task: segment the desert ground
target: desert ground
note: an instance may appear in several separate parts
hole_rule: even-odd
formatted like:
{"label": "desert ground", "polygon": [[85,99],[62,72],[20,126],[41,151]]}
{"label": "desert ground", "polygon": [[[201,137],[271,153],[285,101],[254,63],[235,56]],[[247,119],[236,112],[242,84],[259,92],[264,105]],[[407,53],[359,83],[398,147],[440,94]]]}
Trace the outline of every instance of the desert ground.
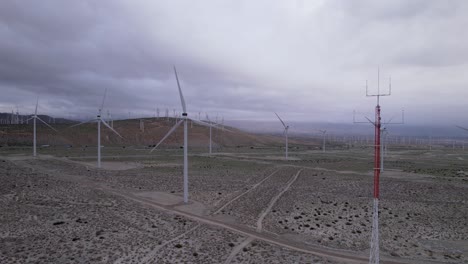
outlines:
{"label": "desert ground", "polygon": [[[179,148],[162,148],[150,154],[148,146],[130,148],[103,147],[103,169],[96,168],[96,147],[51,147],[38,149],[39,157],[31,158],[31,147],[1,147],[0,155],[0,263],[367,263],[371,230],[373,160],[371,148],[336,148],[323,153],[319,150],[298,147],[290,150],[290,159],[285,161],[282,148],[247,148],[225,147],[208,156],[204,148],[189,149],[189,204],[182,202],[182,172],[183,150]],[[381,178],[380,223],[380,249],[382,263],[468,263],[468,151],[446,149],[389,148]]]}

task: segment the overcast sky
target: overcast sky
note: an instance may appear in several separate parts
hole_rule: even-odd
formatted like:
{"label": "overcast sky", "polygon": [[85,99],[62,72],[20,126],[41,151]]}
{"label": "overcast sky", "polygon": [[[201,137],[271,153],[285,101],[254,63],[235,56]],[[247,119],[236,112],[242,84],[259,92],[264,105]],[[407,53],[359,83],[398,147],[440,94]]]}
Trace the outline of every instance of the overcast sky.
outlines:
{"label": "overcast sky", "polygon": [[190,116],[198,116],[198,112],[223,115],[227,119],[255,119],[274,120],[276,111],[286,120],[305,121],[352,122],[353,110],[371,117],[375,106],[375,98],[366,98],[365,82],[368,78],[370,93],[377,93],[377,67],[381,69],[381,92],[387,92],[388,76],[392,76],[392,95],[381,99],[384,118],[389,118],[405,108],[407,123],[468,124],[468,1],[417,0],[359,1],[282,1],[262,0],[202,1],[82,0],[78,1],[46,0],[37,1],[1,0],[0,8],[0,112],[9,112],[18,105],[21,114],[32,113],[38,94],[40,98],[40,113],[58,116],[90,117],[96,114],[106,87],[109,91],[105,106],[116,116],[154,115],[157,108],[181,111],[172,65],[176,65]]}

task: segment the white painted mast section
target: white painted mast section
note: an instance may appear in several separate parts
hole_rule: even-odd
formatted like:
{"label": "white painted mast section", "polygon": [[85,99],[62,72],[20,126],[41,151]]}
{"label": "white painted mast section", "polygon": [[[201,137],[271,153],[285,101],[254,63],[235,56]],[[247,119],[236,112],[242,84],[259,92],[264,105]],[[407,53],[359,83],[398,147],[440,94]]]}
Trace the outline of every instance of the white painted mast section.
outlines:
{"label": "white painted mast section", "polygon": [[379,227],[378,222],[379,218],[378,211],[378,202],[379,204],[378,198],[374,198],[373,201],[373,208],[372,225],[371,246],[369,263],[372,264],[378,263],[380,262],[379,251]]}

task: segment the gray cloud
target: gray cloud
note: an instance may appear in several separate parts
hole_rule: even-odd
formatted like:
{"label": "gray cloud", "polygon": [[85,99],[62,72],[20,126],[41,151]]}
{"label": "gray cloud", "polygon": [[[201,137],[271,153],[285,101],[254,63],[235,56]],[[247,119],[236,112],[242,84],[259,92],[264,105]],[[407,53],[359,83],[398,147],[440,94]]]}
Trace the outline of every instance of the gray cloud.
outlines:
{"label": "gray cloud", "polygon": [[109,91],[106,105],[114,115],[127,116],[129,112],[154,116],[155,107],[181,110],[171,65],[177,65],[189,109],[195,116],[200,111],[223,115],[230,119],[274,119],[273,111],[281,112],[286,120],[351,122],[353,109],[363,112],[373,112],[374,100],[365,98],[365,80],[369,79],[369,88],[376,88],[376,67],[382,66],[382,88],[386,83],[386,78],[392,74],[394,94],[382,100],[385,113],[397,113],[404,106],[410,122],[454,122],[466,108],[462,98],[467,98],[468,40],[464,31],[468,25],[468,4],[464,1],[304,1],[291,2],[279,1],[141,1],[116,0],[67,2],[55,0],[37,2],[5,0],[0,3],[0,111],[9,111],[17,105],[25,112],[32,111],[36,96],[41,97],[41,110],[46,114],[82,117],[95,114],[105,88]]}

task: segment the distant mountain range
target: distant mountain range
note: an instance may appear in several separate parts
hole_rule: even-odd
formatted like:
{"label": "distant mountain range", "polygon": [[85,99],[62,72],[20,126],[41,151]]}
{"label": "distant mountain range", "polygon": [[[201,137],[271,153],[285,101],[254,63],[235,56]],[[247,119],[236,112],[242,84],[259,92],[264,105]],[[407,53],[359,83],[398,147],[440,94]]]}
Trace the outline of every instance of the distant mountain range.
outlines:
{"label": "distant mountain range", "polygon": [[[304,138],[316,138],[320,136],[319,130],[327,130],[327,134],[339,136],[372,136],[374,133],[374,128],[372,124],[360,123],[361,124],[345,123],[317,122],[294,122],[286,122],[290,126],[289,133],[291,137]],[[450,126],[424,125],[399,124],[397,125],[387,125],[388,135],[400,137],[437,138],[448,138],[464,140],[468,140],[468,132],[459,128],[454,125]],[[278,121],[238,120],[226,120],[225,125],[229,126],[251,133],[273,135],[277,136],[282,135],[284,129],[282,124]],[[26,124],[26,120],[32,115],[17,115],[9,113],[0,113],[0,125],[13,124],[17,122],[20,124]],[[52,124],[69,124],[76,123],[79,121],[62,118],[54,118],[47,115],[38,115],[43,120]],[[136,118],[129,120],[130,119],[119,120],[119,124],[123,121],[135,122],[140,119]],[[149,121],[152,118],[143,118]]]}
{"label": "distant mountain range", "polygon": [[[102,124],[101,129],[101,144],[105,145],[124,146],[151,146],[159,142],[175,123],[177,119],[171,118],[146,118],[142,119],[135,119],[117,120],[108,123],[113,126],[116,131],[124,137],[122,139],[118,137]],[[75,127],[71,128],[69,124],[61,123],[50,124],[59,131],[57,132],[53,131],[41,123],[38,123],[37,130],[37,134],[38,144],[55,145],[94,146],[97,144],[97,130],[96,123],[88,123]],[[230,127],[225,128],[213,129],[212,133],[213,147],[217,148],[222,146],[233,147],[282,147],[284,144],[284,138],[279,136],[249,133]],[[31,122],[28,124],[4,124],[0,125],[0,145],[17,146],[19,145],[28,146],[32,145],[33,133]],[[189,146],[203,147],[207,147],[210,137],[209,128],[189,122]],[[174,147],[180,147],[183,143],[183,130],[181,125],[171,136],[167,138],[161,148],[169,146]],[[314,148],[319,145],[318,140],[307,140],[295,139],[291,138],[290,143],[291,147],[299,144],[303,146],[306,145]],[[72,122],[73,121],[62,119],[56,119],[56,121]],[[40,117],[46,121],[48,120],[45,115]]]}
{"label": "distant mountain range", "polygon": [[[290,126],[289,133],[290,135],[305,136],[310,135],[315,136],[319,135],[319,130],[327,130],[327,133],[338,135],[374,135],[374,125],[362,123],[357,124],[349,123],[325,123],[289,122],[288,125]],[[442,137],[468,139],[468,131],[465,131],[455,126],[417,125],[405,124],[398,124],[394,125],[387,125],[387,132],[393,136],[420,137]],[[226,121],[226,124],[249,132],[256,133],[276,134],[283,133],[283,127],[280,122],[268,121],[233,120],[231,121]]]}
{"label": "distant mountain range", "polygon": [[[26,124],[28,119],[33,115],[24,115],[12,113],[0,113],[0,124]],[[52,124],[70,124],[75,122],[77,121],[70,120],[63,118],[57,118],[46,115],[38,115],[39,119],[40,118],[46,122]]]}

